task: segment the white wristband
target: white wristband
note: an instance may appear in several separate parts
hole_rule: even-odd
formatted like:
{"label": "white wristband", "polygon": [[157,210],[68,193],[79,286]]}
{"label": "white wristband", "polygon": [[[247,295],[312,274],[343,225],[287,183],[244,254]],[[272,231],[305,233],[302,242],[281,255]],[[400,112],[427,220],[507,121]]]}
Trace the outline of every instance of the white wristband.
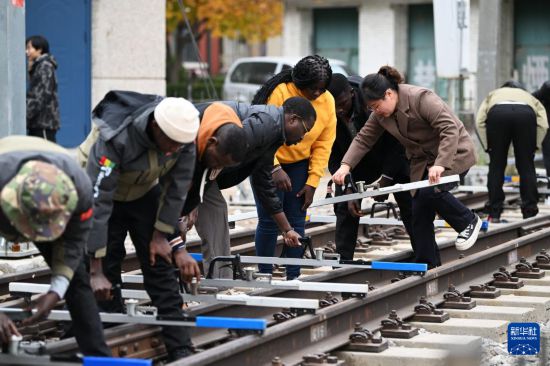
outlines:
{"label": "white wristband", "polygon": [[69,279],[61,275],[54,275],[51,279],[51,283],[49,291],[54,292],[58,295],[60,299],[63,299],[66,292],[68,288],[70,283]]}

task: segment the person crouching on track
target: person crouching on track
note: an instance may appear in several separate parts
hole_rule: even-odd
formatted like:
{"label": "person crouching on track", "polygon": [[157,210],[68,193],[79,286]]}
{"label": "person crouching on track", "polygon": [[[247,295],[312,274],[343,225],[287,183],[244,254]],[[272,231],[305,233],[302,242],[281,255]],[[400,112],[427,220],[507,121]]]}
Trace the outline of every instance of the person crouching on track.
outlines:
{"label": "person crouching on track", "polygon": [[[80,156],[93,183],[95,201],[94,206],[93,228],[88,241],[88,250],[94,254],[91,267],[93,288],[101,300],[110,300],[111,283],[121,284],[121,267],[125,254],[124,240],[129,232],[139,260],[144,279],[144,287],[160,315],[181,316],[183,302],[172,262],[176,262],[184,280],[190,280],[193,276],[200,277],[199,266],[180,245],[171,249],[166,236],[173,233],[188,192],[193,174],[196,147],[194,143],[199,126],[199,113],[191,103],[182,98],[163,98],[159,96],[127,92],[112,91],[97,105],[93,112],[94,127],[88,138],[80,147]],[[191,355],[191,342],[187,328],[175,326],[162,326],[162,332],[170,361]],[[232,124],[225,129],[226,133],[235,135],[237,141],[243,137],[242,126]],[[120,295],[116,293],[118,301],[109,304],[111,311],[122,311]]]}
{"label": "person crouching on track", "polygon": [[476,124],[480,137],[490,157],[488,177],[487,183],[489,198],[487,206],[490,222],[500,222],[505,197],[503,190],[504,176],[510,143],[513,143],[515,160],[515,164],[520,176],[521,211],[524,219],[538,215],[538,198],[537,181],[534,160],[535,150],[540,149],[548,127],[548,123],[545,108],[538,100],[525,90],[519,82],[513,80],[504,83],[502,87],[491,91],[480,105],[476,118]]}
{"label": "person crouching on track", "polygon": [[[281,106],[286,99],[297,96],[307,98],[315,109],[317,117],[314,127],[306,133],[303,140],[292,146],[283,146],[277,151],[272,174],[284,212],[289,221],[293,231],[303,236],[305,232],[305,221],[307,208],[311,205],[315,191],[327,166],[336,131],[336,118],[334,98],[327,90],[332,74],[332,70],[327,59],[318,55],[304,57],[291,69],[284,70],[271,78],[262,86],[253,99],[252,104],[268,104]],[[262,206],[256,205],[259,218],[255,237],[256,253],[260,256],[274,256],[279,228]],[[288,247],[285,254],[289,257],[298,258],[303,255],[303,247]],[[300,266],[287,266],[287,279],[297,278],[300,274]],[[259,265],[260,272],[272,273],[272,265]],[[283,238],[288,233],[283,232]]]}
{"label": "person crouching on track", "polygon": [[[273,156],[282,145],[292,145],[302,140],[307,131],[314,127],[316,116],[314,108],[306,98],[294,97],[286,100],[281,107],[269,105],[254,105],[228,101],[197,105],[198,110],[205,110],[201,119],[201,129],[212,109],[224,107],[230,109],[241,119],[246,138],[238,143],[244,158],[238,165],[225,168],[215,175],[208,168],[216,158],[211,143],[199,144],[199,152],[191,190],[188,195],[183,212],[189,230],[194,224],[202,241],[203,265],[206,273],[210,266],[210,262],[214,257],[230,255],[230,244],[227,203],[219,190],[235,186],[249,177],[257,202],[273,219],[281,231],[285,232],[285,244],[289,247],[300,247],[299,234],[292,229],[285,215],[272,178]],[[212,271],[213,276],[219,278],[230,278],[232,275],[227,267],[216,264]]]}
{"label": "person crouching on track", "polygon": [[[81,352],[85,355],[110,356],[111,353],[105,342],[102,326],[86,266],[86,246],[92,223],[92,186],[88,177],[65,149],[47,140],[35,137],[12,136],[0,139],[0,220],[0,235],[10,241],[17,242],[33,241],[52,271],[50,290],[35,301],[36,313],[22,322],[26,325],[33,324],[45,318],[60,300],[64,298],[74,326],[73,332]],[[14,333],[13,324],[2,317],[2,334]]]}
{"label": "person crouching on track", "polygon": [[[364,125],[371,113],[364,102],[360,86],[363,79],[358,76],[351,76],[347,79],[344,75],[336,73],[332,75],[332,79],[328,89],[335,99],[337,119],[336,137],[329,160],[329,171],[333,174],[338,170],[343,157],[355,137]],[[379,178],[379,182],[382,187],[400,183],[409,183],[409,163],[406,158],[403,146],[390,134],[386,131],[369,152],[364,156],[351,173],[354,182],[361,181],[370,184]],[[349,201],[333,205],[336,216],[336,230],[335,237],[336,251],[340,254],[342,259],[353,259],[359,227],[359,218],[363,215],[360,210],[360,201]],[[409,191],[393,194],[400,208],[400,216],[410,237],[413,250],[415,246],[412,234],[411,220],[412,200]],[[341,185],[336,185],[335,193],[339,196],[344,193]],[[378,201],[384,201],[388,196],[377,196],[373,198]],[[350,187],[345,193],[352,193]]]}
{"label": "person crouching on track", "polygon": [[[377,73],[366,76],[361,86],[366,103],[373,112],[365,125],[357,135],[342,160],[342,165],[333,176],[334,183],[343,184],[345,177],[372,148],[384,131],[388,131],[403,145],[410,160],[410,177],[412,182],[427,179],[432,183],[437,183],[442,175],[460,174],[464,176],[476,160],[473,142],[462,123],[445,103],[434,93],[428,89],[412,85],[402,84],[403,79],[397,70],[389,66],[383,66]],[[455,243],[458,250],[468,250],[476,241],[481,225],[481,219],[465,206],[448,191],[457,185],[453,183],[420,189],[413,193],[412,212],[412,233],[416,243],[416,262],[425,263],[431,268],[441,265],[439,250],[435,240],[434,222],[436,212],[459,233]]]}

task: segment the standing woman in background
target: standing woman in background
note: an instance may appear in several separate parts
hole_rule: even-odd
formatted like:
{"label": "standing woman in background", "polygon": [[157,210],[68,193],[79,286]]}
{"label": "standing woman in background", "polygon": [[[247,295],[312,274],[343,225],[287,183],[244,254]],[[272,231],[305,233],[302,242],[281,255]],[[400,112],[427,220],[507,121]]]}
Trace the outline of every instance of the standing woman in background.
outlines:
{"label": "standing woman in background", "polygon": [[[332,78],[332,71],[327,59],[318,55],[304,57],[291,69],[284,70],[267,81],[254,97],[252,104],[268,104],[281,106],[287,98],[299,96],[310,100],[317,114],[317,118],[313,128],[307,132],[302,141],[292,146],[282,146],[277,152],[274,160],[273,179],[278,189],[278,194],[283,206],[283,210],[295,232],[304,236],[306,210],[312,202],[314,194],[328,162],[336,132],[336,118],[334,97],[326,90]],[[256,252],[258,256],[274,256],[278,232],[277,226],[270,216],[256,199],[256,205],[259,219],[255,238]],[[294,279],[300,275],[300,266],[287,266],[287,279]],[[303,249],[299,247],[286,247],[287,257],[301,257]],[[271,273],[272,265],[259,265],[260,272]]]}
{"label": "standing woman in background", "polygon": [[[362,83],[362,89],[367,106],[372,112],[368,121],[355,138],[343,159],[342,164],[333,177],[334,183],[343,184],[345,177],[371,148],[386,129],[405,147],[407,156],[410,160],[410,176],[411,182],[427,179],[432,183],[437,183],[442,175],[465,174],[475,163],[474,143],[462,123],[453,113],[448,105],[429,89],[402,83],[403,79],[397,70],[389,66],[383,66],[377,73],[366,76]],[[455,243],[458,250],[468,250],[476,241],[481,225],[479,217],[467,208],[448,191],[457,185],[453,183],[434,187],[423,188],[413,192],[412,215],[413,235],[416,241],[415,255],[417,263],[428,263],[428,269],[441,265],[439,250],[436,243],[433,223],[436,212],[459,233]]]}

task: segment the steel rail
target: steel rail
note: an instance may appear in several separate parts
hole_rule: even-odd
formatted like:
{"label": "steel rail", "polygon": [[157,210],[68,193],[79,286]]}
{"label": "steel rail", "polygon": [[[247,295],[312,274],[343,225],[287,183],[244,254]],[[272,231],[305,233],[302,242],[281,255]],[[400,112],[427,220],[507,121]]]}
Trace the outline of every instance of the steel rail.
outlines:
{"label": "steel rail", "polygon": [[[159,337],[159,327],[141,327],[138,331],[136,326],[128,325],[106,329],[106,335],[109,339],[109,346],[121,349],[125,352],[125,348],[132,348],[131,344],[137,340],[138,334],[143,334],[143,337],[152,337],[153,343],[161,343],[155,347],[151,344],[151,351],[134,352],[135,357],[149,357],[158,356],[163,347],[161,342],[153,342]],[[363,284],[366,280],[375,285],[389,281],[394,274],[390,273],[367,273],[354,269],[340,269],[326,273],[310,276],[305,281],[320,281],[347,282],[347,279],[353,280]],[[189,312],[193,314],[227,314],[241,315],[244,308],[212,305],[200,305]],[[226,340],[229,335],[225,332],[193,332],[193,340],[195,345],[202,348],[212,343]],[[456,194],[459,198],[469,206],[481,208],[487,196],[481,193],[472,194]],[[50,352],[70,351],[77,349],[73,339],[68,339],[49,344],[45,351]],[[535,218],[526,223],[514,223],[507,226],[508,237],[516,237],[526,224],[536,225],[544,223],[542,218]],[[324,225],[312,229],[319,234],[319,238],[316,242],[324,244],[333,233],[334,225]],[[265,296],[279,294],[291,297],[298,297],[298,291],[264,290],[258,290],[251,293]],[[386,260],[408,260],[411,252],[402,252],[385,257]],[[257,316],[262,315],[271,320],[272,313],[261,313],[254,308],[244,310]],[[440,244],[443,256],[454,247],[451,242]],[[239,234],[243,241],[249,240],[250,236],[245,235],[241,232]],[[25,279],[25,274],[21,273],[16,276],[17,280]],[[517,198],[514,196],[507,196],[508,201]],[[129,340],[128,333],[137,335]],[[456,258],[458,253],[448,255]],[[311,298],[318,298],[312,294]],[[235,241],[232,234],[232,243]],[[36,274],[38,271],[30,271]],[[450,249],[445,249],[447,245]],[[124,341],[128,339],[129,343]]]}
{"label": "steel rail", "polygon": [[[510,264],[512,258],[530,257],[549,246],[550,228],[546,228],[519,238],[513,238],[501,244],[493,242],[499,238],[505,238],[511,230],[520,235],[517,226],[508,230],[500,230],[491,235],[481,237],[476,250],[470,250],[469,255],[461,259],[447,260],[444,265],[428,272],[424,277],[410,277],[374,290],[365,299],[351,299],[320,310],[314,315],[306,315],[269,327],[262,337],[246,336],[191,356],[180,362],[174,362],[169,365],[207,365],[223,360],[223,365],[240,365],[238,366],[269,364],[273,356],[281,356],[286,365],[298,363],[305,354],[331,351],[345,343],[356,322],[364,323],[382,320],[392,309],[412,308],[421,296],[431,297],[452,284],[460,288],[472,284],[479,284],[480,276],[488,276],[500,266]],[[446,246],[442,251],[451,251],[450,246]]]}
{"label": "steel rail", "polygon": [[[444,263],[457,259],[461,253],[471,254],[487,247],[492,247],[499,244],[519,237],[524,234],[524,227],[549,224],[550,215],[542,215],[525,220],[501,225],[497,228],[492,228],[488,233],[481,233],[477,245],[465,252],[460,252],[455,249],[453,240],[448,240],[439,244],[442,258]],[[331,271],[309,276],[303,281],[325,282],[363,283],[367,281],[374,286],[385,286],[391,279],[395,277],[395,273],[384,271],[368,271],[357,269],[338,269]],[[244,313],[251,317],[272,319],[273,312],[264,308],[222,305],[210,305],[206,304],[194,307],[188,310],[190,316],[204,315],[217,316],[240,316]],[[229,336],[227,332],[214,330],[190,329],[194,343],[201,348],[210,344],[227,341]],[[250,295],[310,298],[319,299],[318,293],[303,291],[296,291],[269,289],[259,289],[249,293]],[[71,345],[64,341],[48,344],[45,350],[49,353],[71,350]],[[384,260],[400,261],[409,260],[413,250],[395,253],[384,258]],[[220,346],[208,350],[192,356],[193,358],[205,352],[209,352]],[[234,343],[239,341],[231,340],[227,343]],[[76,345],[72,344],[72,350],[76,349]],[[351,324],[348,330],[353,328]]]}

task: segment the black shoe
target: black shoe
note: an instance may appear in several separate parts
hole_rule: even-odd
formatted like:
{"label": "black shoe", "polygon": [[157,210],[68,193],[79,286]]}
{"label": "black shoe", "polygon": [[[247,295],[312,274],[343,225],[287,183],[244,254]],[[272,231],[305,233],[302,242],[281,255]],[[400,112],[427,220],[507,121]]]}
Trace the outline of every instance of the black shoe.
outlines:
{"label": "black shoe", "polygon": [[529,209],[522,209],[523,220],[524,219],[525,219],[536,216],[537,215],[539,211],[538,208],[531,208]]}
{"label": "black shoe", "polygon": [[474,219],[463,231],[459,233],[455,243],[457,250],[462,251],[466,250],[472,247],[475,243],[477,239],[481,227],[482,221],[476,214]]}
{"label": "black shoe", "polygon": [[191,348],[187,347],[183,347],[183,348],[178,349],[168,353],[168,360],[169,362],[173,362],[178,360],[189,356],[193,354],[193,352]]}

